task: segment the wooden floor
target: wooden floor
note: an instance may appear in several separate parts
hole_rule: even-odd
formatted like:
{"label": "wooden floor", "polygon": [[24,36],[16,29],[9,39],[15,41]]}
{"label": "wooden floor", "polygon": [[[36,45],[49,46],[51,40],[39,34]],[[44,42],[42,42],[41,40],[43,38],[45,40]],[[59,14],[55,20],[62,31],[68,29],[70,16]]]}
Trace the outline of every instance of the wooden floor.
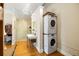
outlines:
{"label": "wooden floor", "polygon": [[[27,41],[17,41],[17,44],[14,55],[17,56],[63,56],[61,53],[57,52],[57,51],[53,53],[48,55],[44,53],[40,53],[42,54],[38,53],[37,49],[33,46],[32,47],[32,43],[26,44],[29,42]],[[30,46],[31,46],[31,47],[30,48]]]}
{"label": "wooden floor", "polygon": [[14,55],[14,53],[15,45],[4,45],[3,54],[3,56],[10,56]]}

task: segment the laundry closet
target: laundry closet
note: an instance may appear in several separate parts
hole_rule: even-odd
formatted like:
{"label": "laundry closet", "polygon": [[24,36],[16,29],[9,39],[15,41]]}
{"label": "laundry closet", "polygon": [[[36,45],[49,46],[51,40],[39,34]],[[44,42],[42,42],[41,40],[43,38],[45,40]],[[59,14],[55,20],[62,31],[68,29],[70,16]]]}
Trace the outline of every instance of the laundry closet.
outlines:
{"label": "laundry closet", "polygon": [[[55,52],[57,47],[56,46],[56,40],[57,42],[56,37],[56,14],[50,12],[46,12],[44,15],[43,10],[43,8],[45,7],[41,6],[37,9],[36,10],[32,15],[32,33],[35,33],[37,37],[36,43],[36,47],[39,53],[41,53],[46,52],[44,53],[49,54]],[[34,31],[33,32],[33,30],[34,30]]]}

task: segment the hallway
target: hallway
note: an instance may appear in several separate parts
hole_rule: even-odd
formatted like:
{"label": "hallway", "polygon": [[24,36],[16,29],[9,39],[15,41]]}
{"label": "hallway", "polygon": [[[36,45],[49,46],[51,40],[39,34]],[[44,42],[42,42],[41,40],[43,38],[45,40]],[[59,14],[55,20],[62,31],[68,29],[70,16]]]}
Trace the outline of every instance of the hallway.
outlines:
{"label": "hallway", "polygon": [[[32,46],[32,43],[29,43],[29,46],[27,43],[30,41],[17,41],[16,45],[17,44],[15,51],[14,56],[63,56],[63,55],[56,51],[55,53],[48,55],[44,53],[39,54],[35,47]],[[31,46],[33,47],[30,47]]]}

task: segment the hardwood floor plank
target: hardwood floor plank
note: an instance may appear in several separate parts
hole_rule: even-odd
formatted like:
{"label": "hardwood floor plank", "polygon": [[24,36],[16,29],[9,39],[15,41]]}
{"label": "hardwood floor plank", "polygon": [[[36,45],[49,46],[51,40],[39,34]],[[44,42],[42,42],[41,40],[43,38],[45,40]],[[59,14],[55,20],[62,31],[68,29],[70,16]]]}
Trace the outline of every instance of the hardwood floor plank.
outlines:
{"label": "hardwood floor plank", "polygon": [[[57,51],[51,54],[47,55],[46,53],[42,53],[40,54],[34,46],[33,46],[32,45],[33,44],[29,42],[29,45],[28,43],[27,45],[28,41],[17,41],[17,44],[14,55],[17,56],[62,56],[64,55],[58,52]],[[32,46],[31,48],[30,46],[31,46]]]}

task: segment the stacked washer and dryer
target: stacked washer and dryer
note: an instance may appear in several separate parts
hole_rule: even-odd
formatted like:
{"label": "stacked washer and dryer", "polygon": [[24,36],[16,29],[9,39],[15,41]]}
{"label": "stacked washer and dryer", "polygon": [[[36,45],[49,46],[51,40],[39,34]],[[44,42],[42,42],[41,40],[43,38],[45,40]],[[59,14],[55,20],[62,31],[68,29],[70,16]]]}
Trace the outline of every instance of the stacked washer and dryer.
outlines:
{"label": "stacked washer and dryer", "polygon": [[48,54],[52,53],[56,51],[56,40],[57,42],[56,37],[56,15],[54,13],[48,12],[44,15],[44,51],[47,55]]}

